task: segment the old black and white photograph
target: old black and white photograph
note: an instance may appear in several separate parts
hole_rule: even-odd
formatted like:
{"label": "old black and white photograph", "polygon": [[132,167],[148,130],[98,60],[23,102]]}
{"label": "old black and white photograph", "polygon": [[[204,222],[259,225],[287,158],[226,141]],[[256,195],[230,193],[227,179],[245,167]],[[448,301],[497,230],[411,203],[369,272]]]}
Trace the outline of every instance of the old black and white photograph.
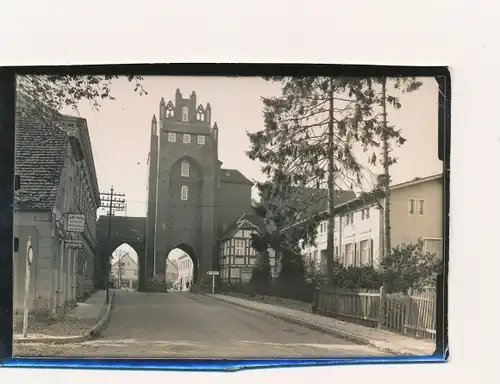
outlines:
{"label": "old black and white photograph", "polygon": [[17,76],[16,114],[13,285],[14,357],[197,358],[235,359],[252,358],[349,358],[383,356],[429,356],[436,350],[437,278],[443,267],[445,237],[443,161],[438,158],[439,85],[434,77],[276,77],[62,75],[26,74]]}

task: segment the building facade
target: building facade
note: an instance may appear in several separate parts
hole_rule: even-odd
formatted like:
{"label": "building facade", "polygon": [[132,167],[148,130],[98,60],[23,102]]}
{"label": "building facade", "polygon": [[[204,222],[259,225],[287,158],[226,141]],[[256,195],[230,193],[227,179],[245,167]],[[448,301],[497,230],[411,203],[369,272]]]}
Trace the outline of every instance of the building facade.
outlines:
{"label": "building facade", "polygon": [[111,269],[112,277],[116,287],[120,289],[123,288],[133,289],[137,289],[138,279],[138,274],[139,270],[137,262],[133,260],[133,259],[128,252],[127,252],[122,255],[120,255],[117,261],[111,265]]}
{"label": "building facade", "polygon": [[[255,268],[258,256],[256,250],[252,247],[251,242],[252,234],[261,233],[265,224],[261,218],[255,215],[243,214],[231,225],[223,236],[219,241],[219,281],[224,284],[247,283],[251,281],[253,269]],[[276,266],[274,253],[271,249],[269,253],[270,257],[271,274],[276,275],[275,266]]]}
{"label": "building facade", "polygon": [[174,283],[178,280],[179,276],[179,268],[177,260],[171,260],[167,257],[166,278],[167,288],[172,288]]}
{"label": "building facade", "polygon": [[[408,243],[414,243],[420,238],[424,239],[425,250],[442,257],[443,219],[443,175],[439,174],[413,180],[391,186],[391,240],[392,246]],[[384,254],[384,199],[368,199],[356,198],[337,206],[336,211],[334,235],[334,248],[335,256],[347,266],[351,265],[355,266],[368,265],[378,266]],[[328,222],[324,221],[319,224],[315,245],[303,248],[303,258],[312,261],[321,268],[326,267],[326,257]]]}
{"label": "building facade", "polygon": [[193,282],[194,263],[189,255],[184,253],[178,258],[175,261],[178,268],[177,270],[178,272],[177,278],[173,285],[174,290],[188,291]]}
{"label": "building facade", "polygon": [[[23,307],[26,270],[26,242],[31,238],[34,255],[30,273],[29,309],[34,312],[43,313],[52,316],[63,313],[75,305],[78,299],[83,299],[93,288],[96,235],[96,212],[100,203],[97,182],[88,132],[85,119],[68,116],[62,116],[57,126],[43,126],[37,118],[29,115],[25,110],[18,110],[16,122],[16,174],[20,175],[21,187],[15,195],[14,234],[19,240],[20,248],[14,255],[14,309],[17,314]],[[69,214],[84,214],[84,232],[69,232],[67,225]]]}
{"label": "building facade", "polygon": [[244,212],[250,210],[252,183],[237,170],[221,168],[222,163],[218,157],[219,130],[215,122],[212,126],[211,106],[197,105],[197,97],[194,91],[186,100],[177,89],[174,102],[160,100],[158,121],[154,115],[151,124],[151,138],[149,162],[148,202],[146,242],[146,277],[157,284],[164,284],[167,256],[171,250],[178,248],[189,254],[193,260],[194,276],[195,281],[216,265],[217,239],[224,229]]}

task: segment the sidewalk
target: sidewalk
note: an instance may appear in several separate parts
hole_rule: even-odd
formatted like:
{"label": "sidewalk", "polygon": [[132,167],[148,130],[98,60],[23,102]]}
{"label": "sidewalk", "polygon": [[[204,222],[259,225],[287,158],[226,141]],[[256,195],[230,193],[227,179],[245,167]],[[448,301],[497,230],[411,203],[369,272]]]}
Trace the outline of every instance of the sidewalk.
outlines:
{"label": "sidewalk", "polygon": [[61,318],[51,323],[36,322],[34,319],[30,319],[28,326],[28,334],[27,338],[23,338],[22,333],[22,323],[14,328],[14,343],[55,343],[78,342],[91,338],[95,334],[103,327],[108,319],[114,295],[110,290],[110,300],[108,305],[106,305],[106,290],[98,290],[84,302],[79,304],[74,308]]}
{"label": "sidewalk", "polygon": [[388,353],[402,355],[409,355],[428,356],[434,353],[436,346],[435,342],[428,340],[415,339],[384,330],[375,329],[318,315],[301,310],[289,308],[282,306],[272,305],[261,302],[234,297],[221,294],[209,294],[208,296],[246,308],[260,311],[281,319],[299,324],[306,327],[316,329],[323,332],[328,333],[362,344],[368,345]]}
{"label": "sidewalk", "polygon": [[311,305],[312,304],[296,300],[289,299],[270,296],[264,295],[256,295],[252,297],[247,294],[237,293],[232,292],[228,293],[224,293],[224,296],[229,297],[241,298],[242,299],[259,302],[263,303],[291,309],[294,309],[307,312],[311,312]]}

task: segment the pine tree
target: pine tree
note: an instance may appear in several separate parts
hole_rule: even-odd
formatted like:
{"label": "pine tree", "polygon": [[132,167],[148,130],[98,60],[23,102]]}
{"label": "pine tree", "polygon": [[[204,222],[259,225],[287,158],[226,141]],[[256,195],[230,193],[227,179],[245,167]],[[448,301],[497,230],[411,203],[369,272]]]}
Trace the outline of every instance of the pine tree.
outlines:
{"label": "pine tree", "polygon": [[[302,246],[313,243],[315,239],[317,223],[321,220],[329,218],[327,261],[329,280],[333,282],[333,256],[334,251],[333,236],[333,220],[335,191],[362,185],[367,169],[362,166],[354,154],[353,145],[357,143],[361,144],[364,151],[378,144],[376,130],[378,117],[373,114],[373,104],[370,99],[368,85],[364,79],[352,79],[324,77],[273,77],[266,80],[279,82],[283,85],[281,97],[263,99],[265,129],[249,135],[252,147],[247,153],[250,158],[264,163],[262,170],[269,181],[257,184],[267,215],[273,223],[275,228],[274,238],[268,240],[284,252],[297,252],[298,240],[302,239]],[[310,212],[308,207],[318,203],[313,199],[298,201],[301,197],[292,198],[294,187],[326,186],[328,191],[327,205],[328,212]],[[375,164],[377,158],[374,152],[369,158],[370,164]],[[298,220],[305,220],[299,225],[295,225]]]}
{"label": "pine tree", "polygon": [[[390,155],[394,142],[398,145],[402,145],[406,141],[399,130],[389,124],[388,117],[387,107],[390,106],[397,110],[402,107],[398,97],[390,92],[391,88],[398,93],[404,93],[413,92],[419,90],[422,85],[418,78],[412,77],[389,78],[387,77],[364,78],[359,84],[358,94],[362,94],[366,104],[378,107],[381,111],[381,119],[373,119],[374,123],[379,126],[374,128],[380,140],[381,146],[381,157],[380,164],[383,169],[383,173],[379,175],[377,183],[379,188],[384,191],[384,246],[385,254],[388,255],[391,251],[391,222],[390,217],[391,207],[390,184],[391,186],[390,167],[398,160]],[[377,110],[372,110],[373,116],[379,115]]]}

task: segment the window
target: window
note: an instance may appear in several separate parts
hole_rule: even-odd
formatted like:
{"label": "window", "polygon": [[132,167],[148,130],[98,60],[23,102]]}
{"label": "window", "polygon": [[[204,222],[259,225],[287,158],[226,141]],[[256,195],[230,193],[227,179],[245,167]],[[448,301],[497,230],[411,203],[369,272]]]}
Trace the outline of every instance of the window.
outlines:
{"label": "window", "polygon": [[188,161],[186,160],[185,160],[181,162],[181,176],[184,177],[189,177],[190,173],[190,165]]}
{"label": "window", "polygon": [[418,214],[420,215],[424,215],[424,200],[419,200],[418,203]]}
{"label": "window", "polygon": [[415,200],[416,199],[409,199],[408,202],[408,212],[410,215],[414,215],[416,213]]}
{"label": "window", "polygon": [[366,220],[369,219],[369,208],[365,208],[367,209],[363,209],[361,213],[362,213],[362,220]]}
{"label": "window", "polygon": [[170,132],[168,135],[168,141],[171,142],[176,142],[176,133],[174,133]]}
{"label": "window", "polygon": [[184,134],[183,137],[183,142],[187,144],[191,143],[191,135],[189,134]]}
{"label": "window", "polygon": [[182,186],[181,191],[181,200],[185,200],[184,201],[188,200],[188,187],[186,186]]}
{"label": "window", "polygon": [[346,215],[345,218],[345,224],[348,225],[349,225],[350,219],[350,215]]}
{"label": "window", "polygon": [[350,223],[352,224],[354,221],[354,215],[352,212],[350,215]]}
{"label": "window", "polygon": [[188,122],[189,108],[187,106],[183,106],[182,111],[182,121],[184,122]]}
{"label": "window", "polygon": [[245,242],[242,240],[236,240],[235,251],[235,255],[244,255]]}
{"label": "window", "polygon": [[205,143],[205,136],[203,135],[198,135],[197,138],[197,144],[200,145],[204,145]]}
{"label": "window", "polygon": [[353,264],[353,245],[352,243],[350,244],[346,244],[346,266],[354,265]]}
{"label": "window", "polygon": [[361,265],[366,265],[370,264],[370,247],[369,240],[364,240],[360,242],[360,259]]}

